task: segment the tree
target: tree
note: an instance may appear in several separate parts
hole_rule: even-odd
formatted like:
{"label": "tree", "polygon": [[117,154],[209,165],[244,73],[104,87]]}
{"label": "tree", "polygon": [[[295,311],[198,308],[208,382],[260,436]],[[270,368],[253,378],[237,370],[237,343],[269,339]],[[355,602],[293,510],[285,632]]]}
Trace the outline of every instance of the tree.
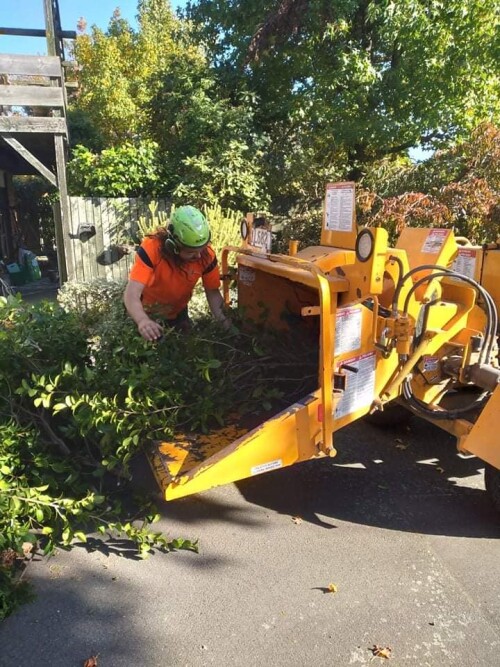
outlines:
{"label": "tree", "polygon": [[187,27],[184,22],[176,18],[167,0],[140,0],[138,7],[138,31],[134,30],[127,21],[121,18],[119,10],[115,10],[105,33],[94,25],[89,33],[85,32],[87,25],[83,22],[80,26],[80,33],[75,43],[74,54],[79,66],[78,70],[79,94],[73,105],[74,109],[86,114],[94,127],[98,129],[107,147],[145,135],[148,125],[148,118],[144,108],[154,93],[153,83],[155,75],[168,69],[170,60],[181,56],[189,60],[203,59],[200,49],[190,41]]}
{"label": "tree", "polygon": [[239,93],[228,97],[221,90],[202,49],[190,36],[190,25],[174,16],[169,4],[163,0],[140,0],[138,7],[138,27],[137,32],[115,12],[105,33],[93,27],[90,35],[82,33],[77,40],[75,54],[78,60],[81,92],[71,112],[72,136],[78,137],[85,148],[76,146],[70,168],[72,192],[110,196],[167,195],[175,201],[188,199],[193,203],[219,203],[226,207],[247,209],[262,206],[266,201],[263,191],[263,142],[254,130],[253,112]]}
{"label": "tree", "polygon": [[156,92],[149,105],[150,133],[167,159],[166,174],[167,181],[176,200],[189,200],[195,204],[216,203],[239,210],[258,208],[267,203],[264,192],[264,184],[262,163],[264,142],[253,130],[253,111],[244,101],[230,100],[222,96],[215,79],[206,62],[192,62],[183,57],[176,60],[171,60],[168,71],[159,76],[154,85]]}
{"label": "tree", "polygon": [[415,146],[438,148],[464,136],[482,120],[499,118],[499,73],[498,11],[491,0],[339,0],[283,0],[279,2],[268,0],[199,0],[188,5],[187,13],[198,25],[199,34],[206,42],[222,83],[229,89],[246,87],[258,98],[257,127],[271,136],[273,143],[270,166],[276,192],[280,191],[279,180],[285,175],[285,190],[317,171],[321,181],[326,175],[342,172],[348,177],[358,179],[369,164],[389,154],[399,154]]}
{"label": "tree", "polygon": [[500,129],[485,122],[477,128],[466,141],[447,150],[437,151],[435,155],[424,163],[409,166],[400,164],[392,166],[385,164],[368,174],[358,195],[359,223],[364,224],[381,225],[388,229],[393,238],[406,226],[439,227],[452,227],[458,236],[463,236],[478,244],[497,240],[500,220]]}

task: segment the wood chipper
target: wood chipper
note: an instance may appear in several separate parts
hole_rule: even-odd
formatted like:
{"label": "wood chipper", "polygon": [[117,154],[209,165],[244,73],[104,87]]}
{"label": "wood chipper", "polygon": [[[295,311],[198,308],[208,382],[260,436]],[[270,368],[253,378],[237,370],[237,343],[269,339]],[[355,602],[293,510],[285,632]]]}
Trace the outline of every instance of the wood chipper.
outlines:
{"label": "wood chipper", "polygon": [[320,245],[297,250],[297,242],[291,242],[288,255],[272,254],[268,245],[269,233],[264,227],[252,227],[252,215],[242,223],[242,247],[225,247],[222,256],[225,300],[229,304],[228,255],[236,252],[238,305],[249,319],[258,320],[279,331],[296,324],[314,325],[319,353],[317,389],[246,433],[227,426],[207,435],[191,435],[168,442],[156,442],[148,456],[155,475],[167,501],[315,458],[335,456],[334,433],[368,414],[382,413],[400,405],[457,437],[458,451],[475,455],[486,463],[486,487],[500,510],[500,446],[495,428],[500,408],[500,373],[497,343],[498,324],[497,305],[500,301],[500,244],[475,247],[448,229],[405,228],[393,248],[388,247],[388,232],[382,228],[357,228],[355,218],[355,191],[353,183],[337,183],[326,186]]}

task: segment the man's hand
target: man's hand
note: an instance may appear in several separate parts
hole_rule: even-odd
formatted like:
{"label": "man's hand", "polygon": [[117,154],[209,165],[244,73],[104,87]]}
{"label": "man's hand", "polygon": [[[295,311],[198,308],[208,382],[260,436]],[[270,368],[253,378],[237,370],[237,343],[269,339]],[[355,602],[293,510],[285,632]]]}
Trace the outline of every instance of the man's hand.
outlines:
{"label": "man's hand", "polygon": [[137,323],[138,330],[141,335],[145,340],[152,341],[158,340],[163,334],[163,327],[159,324],[153,320],[146,316]]}

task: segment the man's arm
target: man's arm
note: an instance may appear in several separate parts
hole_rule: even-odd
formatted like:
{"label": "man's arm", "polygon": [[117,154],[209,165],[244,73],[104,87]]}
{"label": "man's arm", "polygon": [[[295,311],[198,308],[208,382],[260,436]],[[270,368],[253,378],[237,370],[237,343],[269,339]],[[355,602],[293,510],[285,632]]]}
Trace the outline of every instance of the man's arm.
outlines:
{"label": "man's arm", "polygon": [[222,324],[226,328],[231,328],[231,322],[224,312],[224,301],[219,289],[205,289],[205,293],[210,310],[214,318]]}
{"label": "man's arm", "polygon": [[129,280],[124,292],[123,300],[128,313],[137,325],[138,330],[142,337],[149,341],[153,341],[161,337],[163,333],[163,329],[160,324],[151,319],[145,312],[142,304],[141,297],[145,285],[135,280]]}

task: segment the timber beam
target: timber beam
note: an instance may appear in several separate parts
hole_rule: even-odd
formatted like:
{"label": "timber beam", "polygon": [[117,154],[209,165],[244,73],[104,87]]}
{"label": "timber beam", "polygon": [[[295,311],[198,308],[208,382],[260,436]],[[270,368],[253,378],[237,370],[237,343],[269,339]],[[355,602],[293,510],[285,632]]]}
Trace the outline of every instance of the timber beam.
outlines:
{"label": "timber beam", "polygon": [[46,178],[53,186],[57,187],[57,179],[53,172],[51,171],[20,142],[16,139],[8,134],[2,134],[2,139],[18,153],[23,158],[30,164],[38,170],[40,174]]}

